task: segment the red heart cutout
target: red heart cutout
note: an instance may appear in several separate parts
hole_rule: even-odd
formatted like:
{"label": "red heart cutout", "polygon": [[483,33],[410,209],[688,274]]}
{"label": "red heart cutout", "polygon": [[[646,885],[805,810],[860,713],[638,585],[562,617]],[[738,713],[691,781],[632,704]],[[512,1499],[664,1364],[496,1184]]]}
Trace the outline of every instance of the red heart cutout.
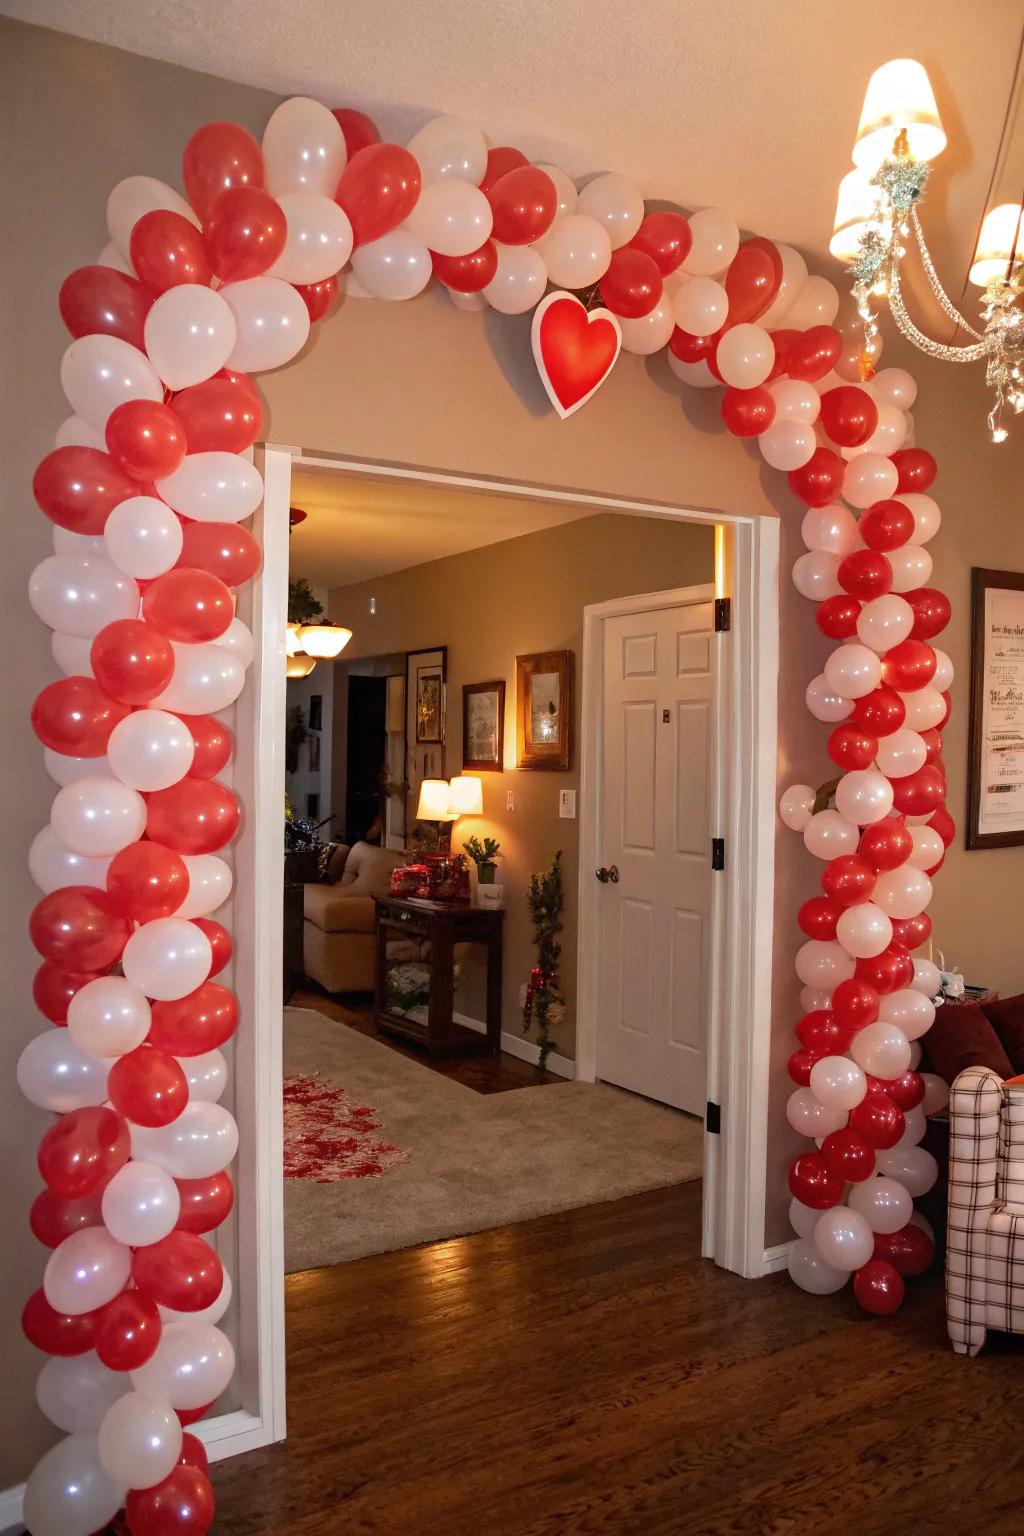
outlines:
{"label": "red heart cutout", "polygon": [[532,328],[533,349],[541,379],[555,408],[564,419],[585,403],[607,377],[617,358],[621,343],[621,332],[617,321],[610,311],[602,308],[588,312],[580,301],[570,293],[556,292],[547,296],[535,310]]}

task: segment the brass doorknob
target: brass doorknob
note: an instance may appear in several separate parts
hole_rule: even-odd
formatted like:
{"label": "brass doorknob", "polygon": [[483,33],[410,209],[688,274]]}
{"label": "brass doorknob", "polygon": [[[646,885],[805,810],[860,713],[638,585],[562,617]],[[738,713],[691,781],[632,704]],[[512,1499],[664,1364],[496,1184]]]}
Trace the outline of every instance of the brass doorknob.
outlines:
{"label": "brass doorknob", "polygon": [[596,878],[602,883],[618,883],[620,878],[620,874],[617,866],[613,864],[609,867],[601,867],[596,872]]}

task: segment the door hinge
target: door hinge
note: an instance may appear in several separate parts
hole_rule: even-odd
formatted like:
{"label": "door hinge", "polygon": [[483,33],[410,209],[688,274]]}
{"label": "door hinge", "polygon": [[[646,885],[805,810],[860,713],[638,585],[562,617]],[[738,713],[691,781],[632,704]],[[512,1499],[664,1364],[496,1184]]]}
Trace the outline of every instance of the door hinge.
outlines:
{"label": "door hinge", "polygon": [[720,871],[724,870],[725,866],[725,842],[724,838],[717,837],[712,839],[711,848],[711,866],[713,870]]}
{"label": "door hinge", "polygon": [[707,1133],[719,1135],[721,1131],[721,1109],[719,1105],[707,1100],[705,1118],[705,1128]]}
{"label": "door hinge", "polygon": [[714,603],[714,628],[716,632],[728,632],[731,627],[731,598],[717,598]]}

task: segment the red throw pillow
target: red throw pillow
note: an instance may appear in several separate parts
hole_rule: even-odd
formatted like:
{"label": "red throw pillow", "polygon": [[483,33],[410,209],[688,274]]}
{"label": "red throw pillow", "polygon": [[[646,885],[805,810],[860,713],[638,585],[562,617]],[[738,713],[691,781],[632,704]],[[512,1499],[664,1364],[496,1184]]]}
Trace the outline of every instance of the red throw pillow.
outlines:
{"label": "red throw pillow", "polygon": [[1016,1073],[1024,1074],[1024,993],[1007,999],[984,1003],[983,1010],[993,1026]]}
{"label": "red throw pillow", "polygon": [[1014,1075],[1014,1066],[984,1010],[976,1003],[955,1004],[945,1003],[937,1008],[935,1020],[922,1042],[932,1070],[950,1085],[961,1071],[970,1066],[987,1066],[1003,1079]]}

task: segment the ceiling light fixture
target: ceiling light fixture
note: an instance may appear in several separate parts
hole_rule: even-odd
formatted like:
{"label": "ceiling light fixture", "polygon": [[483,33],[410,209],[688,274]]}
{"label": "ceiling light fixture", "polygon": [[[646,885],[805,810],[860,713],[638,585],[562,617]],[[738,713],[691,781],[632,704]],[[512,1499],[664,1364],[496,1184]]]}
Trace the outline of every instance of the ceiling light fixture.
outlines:
{"label": "ceiling light fixture", "polygon": [[352,639],[352,630],[343,626],[326,620],[299,626],[297,632],[298,641],[301,649],[309,655],[318,659],[335,659]]}

